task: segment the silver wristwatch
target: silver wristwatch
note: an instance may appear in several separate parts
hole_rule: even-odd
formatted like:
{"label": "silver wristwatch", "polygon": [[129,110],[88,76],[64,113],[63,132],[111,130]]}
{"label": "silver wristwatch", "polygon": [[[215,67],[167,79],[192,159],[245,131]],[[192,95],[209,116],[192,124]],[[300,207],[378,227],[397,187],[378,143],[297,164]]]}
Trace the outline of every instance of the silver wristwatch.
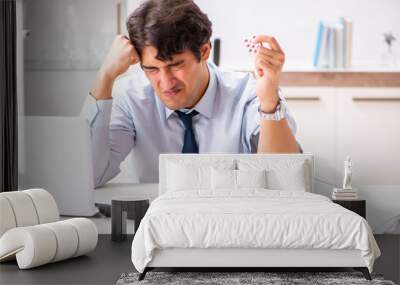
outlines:
{"label": "silver wristwatch", "polygon": [[286,105],[281,103],[281,100],[279,100],[278,104],[274,113],[266,113],[260,110],[260,106],[258,109],[260,115],[260,119],[262,120],[266,120],[277,121],[284,119],[285,117],[286,111],[285,106]]}

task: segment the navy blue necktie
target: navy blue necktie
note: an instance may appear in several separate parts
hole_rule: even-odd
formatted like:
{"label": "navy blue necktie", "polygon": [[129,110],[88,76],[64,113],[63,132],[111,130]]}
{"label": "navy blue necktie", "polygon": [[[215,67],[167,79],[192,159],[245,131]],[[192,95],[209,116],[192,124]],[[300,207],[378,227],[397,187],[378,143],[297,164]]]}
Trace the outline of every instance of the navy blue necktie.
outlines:
{"label": "navy blue necktie", "polygon": [[182,153],[199,153],[198,146],[195,139],[194,132],[192,126],[192,117],[198,114],[198,112],[194,110],[188,114],[184,113],[180,111],[175,111],[178,115],[180,119],[183,123],[185,127],[184,140],[182,151]]}

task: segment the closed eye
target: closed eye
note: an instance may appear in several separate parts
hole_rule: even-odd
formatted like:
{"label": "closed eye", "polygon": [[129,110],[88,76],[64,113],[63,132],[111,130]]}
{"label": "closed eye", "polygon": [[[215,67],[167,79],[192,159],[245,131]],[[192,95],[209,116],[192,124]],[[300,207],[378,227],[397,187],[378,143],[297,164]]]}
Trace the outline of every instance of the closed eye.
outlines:
{"label": "closed eye", "polygon": [[184,60],[183,60],[167,65],[169,68],[179,68],[183,66],[184,64]]}
{"label": "closed eye", "polygon": [[146,72],[154,73],[159,71],[159,69],[154,67],[148,67],[142,66],[142,69]]}
{"label": "closed eye", "polygon": [[[184,60],[181,60],[176,62],[168,64],[166,67],[167,69],[172,70],[170,69],[174,70],[179,69],[183,67],[185,62]],[[144,71],[150,73],[154,73],[159,71],[161,69],[153,66],[148,66],[142,65],[143,72]]]}

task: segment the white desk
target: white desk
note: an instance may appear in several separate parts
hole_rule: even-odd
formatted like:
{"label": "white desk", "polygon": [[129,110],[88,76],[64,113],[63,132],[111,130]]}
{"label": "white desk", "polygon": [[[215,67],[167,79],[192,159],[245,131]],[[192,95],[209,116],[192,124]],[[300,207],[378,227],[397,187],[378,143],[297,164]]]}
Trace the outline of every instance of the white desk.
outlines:
{"label": "white desk", "polygon": [[94,190],[95,194],[95,203],[110,204],[111,206],[111,200],[114,198],[126,197],[135,198],[146,198],[151,201],[155,199],[158,195],[158,184],[156,183],[152,184],[152,183],[141,184],[137,183],[107,183],[104,187],[100,188]]}

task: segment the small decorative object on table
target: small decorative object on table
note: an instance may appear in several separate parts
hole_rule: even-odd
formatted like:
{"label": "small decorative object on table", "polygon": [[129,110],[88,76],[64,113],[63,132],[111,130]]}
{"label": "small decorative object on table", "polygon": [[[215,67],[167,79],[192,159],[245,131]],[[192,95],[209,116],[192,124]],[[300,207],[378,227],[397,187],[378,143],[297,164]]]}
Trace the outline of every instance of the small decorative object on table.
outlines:
{"label": "small decorative object on table", "polygon": [[357,189],[352,188],[352,164],[351,157],[347,156],[345,161],[344,162],[344,175],[343,184],[342,188],[334,188],[332,195],[332,199],[335,200],[357,200],[358,196]]}
{"label": "small decorative object on table", "polygon": [[122,241],[126,239],[127,235],[127,218],[134,220],[135,233],[137,229],[149,206],[149,197],[134,197],[136,198],[128,197],[114,197],[112,200],[111,214],[112,226],[112,241]]}

